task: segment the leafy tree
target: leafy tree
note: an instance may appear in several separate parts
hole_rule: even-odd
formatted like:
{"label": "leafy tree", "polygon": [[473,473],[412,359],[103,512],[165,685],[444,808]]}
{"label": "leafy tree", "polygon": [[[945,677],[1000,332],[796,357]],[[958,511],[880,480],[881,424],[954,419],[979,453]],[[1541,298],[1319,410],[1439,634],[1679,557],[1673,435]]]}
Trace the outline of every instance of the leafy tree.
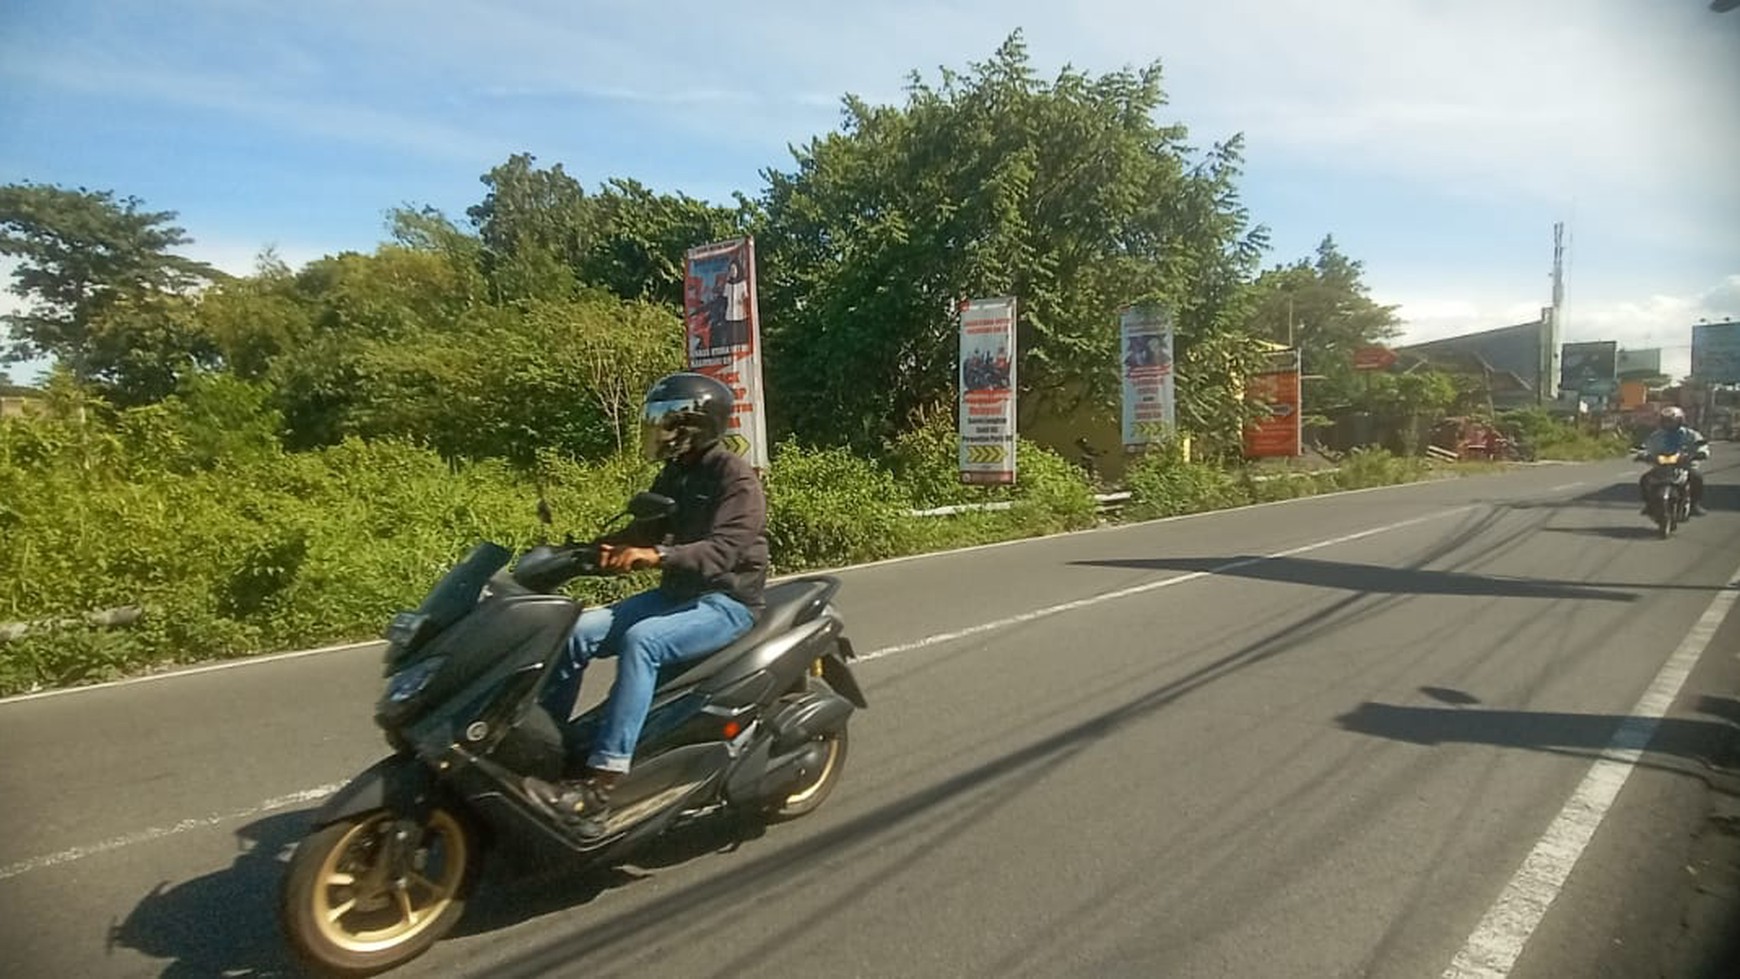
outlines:
{"label": "leafy tree", "polygon": [[203,292],[197,311],[198,320],[216,348],[219,364],[240,379],[256,381],[266,378],[276,358],[302,349],[314,337],[314,303],[298,287],[297,275],[276,256],[263,256],[254,275],[224,281]]}
{"label": "leafy tree", "polygon": [[184,371],[184,357],[197,361],[207,350],[189,331],[185,308],[176,303],[158,304],[161,297],[182,295],[196,286],[222,277],[214,268],[169,251],[191,242],[183,229],[172,224],[176,212],[144,210],[138,197],[115,198],[114,193],[23,182],[0,187],[0,253],[19,258],[8,290],[28,303],[25,311],[4,316],[12,341],[3,358],[8,363],[49,355],[66,363],[77,381],[98,381],[115,386],[124,399],[148,398],[163,393],[163,374]]}
{"label": "leafy tree", "polygon": [[593,215],[583,187],[558,164],[548,169],[536,169],[532,154],[518,153],[480,178],[489,189],[483,201],[466,211],[480,237],[482,266],[498,302],[570,297],[578,284],[574,272],[583,266],[588,245],[593,236]]}
{"label": "leafy tree", "polygon": [[612,179],[591,199],[593,237],[588,241],[578,275],[583,282],[604,288],[625,300],[650,300],[680,307],[683,301],[684,258],[687,250],[695,245],[736,236],[746,231],[754,206],[740,197],[735,209],[714,206],[682,194],[658,194],[632,179]]}
{"label": "leafy tree", "polygon": [[1317,375],[1306,392],[1313,411],[1329,411],[1349,405],[1359,398],[1363,382],[1353,368],[1353,351],[1394,337],[1400,329],[1394,306],[1382,305],[1371,299],[1363,278],[1363,264],[1342,254],[1331,236],[1324,237],[1314,257],[1264,271],[1251,286],[1249,328],[1252,333],[1275,342],[1291,343],[1300,346],[1305,373]]}
{"label": "leafy tree", "polygon": [[490,192],[467,212],[478,233],[478,258],[499,302],[570,299],[582,287],[599,286],[630,302],[645,299],[677,305],[681,304],[684,254],[693,245],[742,234],[754,213],[754,206],[740,196],[735,208],[715,206],[683,194],[659,194],[633,179],[614,178],[592,196],[559,164],[541,170],[529,154],[516,154],[481,178]]}
{"label": "leafy tree", "polygon": [[384,348],[416,361],[430,345],[467,344],[475,353],[486,341],[472,330],[472,312],[483,307],[484,279],[468,255],[389,242],[369,255],[349,252],[311,262],[290,280],[261,281],[258,294],[248,295],[234,331],[216,328],[240,363],[268,365],[263,376],[277,392],[276,405],[285,418],[287,447],[301,449],[336,443],[346,435],[382,429],[355,416],[359,405],[370,396],[368,359],[378,361]]}
{"label": "leafy tree", "polygon": [[151,404],[170,396],[185,379],[215,365],[217,349],[196,315],[196,301],[192,296],[144,291],[119,294],[99,311],[89,325],[87,365],[100,365],[94,379],[101,383],[109,400],[122,407]]}
{"label": "leafy tree", "polygon": [[348,415],[350,432],[370,437],[401,437],[427,444],[449,458],[502,458],[529,465],[544,448],[581,458],[602,458],[622,450],[632,434],[640,399],[656,377],[681,365],[681,329],[671,310],[644,303],[625,304],[605,295],[575,300],[534,302],[524,311],[490,309],[475,311],[457,331],[427,336],[415,343],[383,342],[366,346],[357,364],[361,394]]}
{"label": "leafy tree", "polygon": [[[769,170],[762,225],[771,395],[783,425],[816,440],[874,446],[913,416],[951,396],[957,352],[953,309],[960,298],[1013,293],[1019,300],[1019,374],[1024,412],[1066,408],[1085,400],[1108,405],[1116,389],[1116,312],[1127,302],[1156,296],[1170,301],[1179,316],[1180,362],[1213,386],[1247,354],[1231,336],[1242,324],[1226,315],[1261,252],[1262,231],[1250,229],[1236,193],[1239,141],[1224,143],[1193,165],[1182,127],[1157,125],[1152,116],[1164,103],[1159,64],[1096,77],[1068,68],[1048,83],[1035,76],[1017,33],[989,59],[961,75],[946,69],[935,86],[912,75],[904,107],[876,106],[846,97],[843,128],[795,150],[795,171]],[[1218,401],[1232,413],[1219,415],[1237,435],[1237,400],[1227,389]]]}

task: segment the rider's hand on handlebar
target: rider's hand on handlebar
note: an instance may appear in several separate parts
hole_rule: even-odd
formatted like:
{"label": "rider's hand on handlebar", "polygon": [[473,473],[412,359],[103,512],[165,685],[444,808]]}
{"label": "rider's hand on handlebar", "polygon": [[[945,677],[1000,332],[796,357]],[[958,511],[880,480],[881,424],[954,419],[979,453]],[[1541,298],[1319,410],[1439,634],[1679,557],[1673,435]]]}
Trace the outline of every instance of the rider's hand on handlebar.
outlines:
{"label": "rider's hand on handlebar", "polygon": [[644,547],[621,547],[609,545],[600,545],[599,566],[605,570],[620,573],[626,573],[647,568],[656,568],[661,561],[656,549]]}

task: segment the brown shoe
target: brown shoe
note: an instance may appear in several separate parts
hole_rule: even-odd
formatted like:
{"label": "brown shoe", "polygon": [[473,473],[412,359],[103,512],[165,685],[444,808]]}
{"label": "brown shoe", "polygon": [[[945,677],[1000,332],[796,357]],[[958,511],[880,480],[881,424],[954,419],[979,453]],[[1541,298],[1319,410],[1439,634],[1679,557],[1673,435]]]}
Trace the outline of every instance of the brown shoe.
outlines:
{"label": "brown shoe", "polygon": [[603,837],[610,812],[609,799],[610,786],[600,780],[587,778],[559,783],[552,783],[528,776],[524,781],[527,796],[548,810],[560,822],[585,841]]}

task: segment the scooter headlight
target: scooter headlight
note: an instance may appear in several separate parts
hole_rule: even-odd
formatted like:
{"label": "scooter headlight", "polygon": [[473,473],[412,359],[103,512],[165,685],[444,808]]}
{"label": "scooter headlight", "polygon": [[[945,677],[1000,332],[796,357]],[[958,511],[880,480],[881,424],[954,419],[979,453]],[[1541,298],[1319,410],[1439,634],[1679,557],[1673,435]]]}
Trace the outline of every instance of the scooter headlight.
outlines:
{"label": "scooter headlight", "polygon": [[444,657],[435,657],[420,661],[395,675],[389,680],[386,695],[387,701],[395,704],[402,703],[417,695],[426,687],[444,663]]}

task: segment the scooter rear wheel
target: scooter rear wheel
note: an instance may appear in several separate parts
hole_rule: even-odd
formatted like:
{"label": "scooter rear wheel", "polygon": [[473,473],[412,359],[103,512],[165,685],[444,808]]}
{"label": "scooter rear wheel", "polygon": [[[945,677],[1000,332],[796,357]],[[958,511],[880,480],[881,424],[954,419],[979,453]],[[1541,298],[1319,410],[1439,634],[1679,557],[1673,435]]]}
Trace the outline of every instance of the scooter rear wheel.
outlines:
{"label": "scooter rear wheel", "polygon": [[816,775],[798,786],[768,807],[766,811],[767,818],[773,821],[784,821],[798,818],[816,810],[826,801],[841,777],[848,750],[847,728],[843,726],[837,732],[816,738],[828,744],[828,752]]}

